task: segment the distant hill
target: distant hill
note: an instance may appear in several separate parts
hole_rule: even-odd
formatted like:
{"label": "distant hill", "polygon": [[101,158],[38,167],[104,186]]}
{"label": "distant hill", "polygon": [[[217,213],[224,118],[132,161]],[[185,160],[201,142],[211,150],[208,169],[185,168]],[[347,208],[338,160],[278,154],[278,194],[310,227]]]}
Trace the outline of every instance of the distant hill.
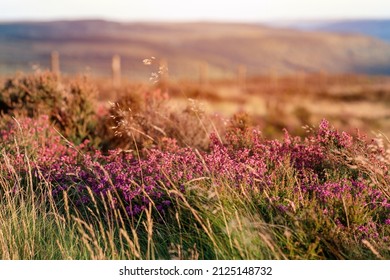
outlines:
{"label": "distant hill", "polygon": [[316,30],[320,30],[336,32],[352,33],[368,35],[374,37],[390,42],[390,20],[358,20],[354,21],[346,21],[336,22],[324,25],[325,26],[321,26]]}
{"label": "distant hill", "polygon": [[332,21],[298,21],[282,22],[271,24],[272,25],[294,28],[302,30],[321,31],[327,31],[331,32],[344,33],[365,35],[377,38],[386,41],[390,41],[390,19],[379,19],[375,20],[354,20]]}
{"label": "distant hill", "polygon": [[201,22],[195,23],[122,23],[97,20],[81,21],[28,22],[0,23],[0,73],[12,73],[18,70],[31,71],[33,65],[38,65],[42,68],[49,68],[50,52],[55,50],[59,51],[61,59],[61,70],[67,73],[90,72],[100,75],[110,75],[111,57],[115,54],[121,55],[123,74],[127,77],[137,79],[147,79],[154,68],[143,65],[142,60],[152,56],[165,59],[168,63],[170,77],[197,79],[201,63],[207,62],[209,77],[232,77],[236,72],[239,65],[245,65],[249,75],[268,74],[286,74],[300,72],[358,73],[379,74],[390,74],[390,44],[375,38],[354,34],[339,34],[326,32],[304,31],[282,28],[275,28],[254,24],[218,23]]}

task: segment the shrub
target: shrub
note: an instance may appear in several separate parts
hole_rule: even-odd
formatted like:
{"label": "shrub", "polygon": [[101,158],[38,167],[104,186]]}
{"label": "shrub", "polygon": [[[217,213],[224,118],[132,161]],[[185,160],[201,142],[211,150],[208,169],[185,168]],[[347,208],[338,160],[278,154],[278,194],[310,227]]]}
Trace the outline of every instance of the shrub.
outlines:
{"label": "shrub", "polygon": [[[169,256],[170,245],[164,243],[180,238],[180,245],[185,244],[186,250],[198,244],[204,258],[338,258],[388,258],[390,241],[390,178],[389,174],[390,158],[384,143],[377,139],[371,142],[359,134],[354,136],[337,130],[325,119],[315,128],[309,128],[305,137],[294,137],[285,129],[282,140],[267,140],[258,129],[252,126],[250,118],[244,113],[233,116],[226,127],[224,134],[218,134],[202,110],[194,103],[180,112],[167,105],[168,97],[158,91],[149,92],[144,95],[121,98],[111,109],[111,124],[117,134],[106,138],[122,136],[114,145],[123,149],[107,149],[104,153],[85,139],[99,132],[90,132],[97,118],[93,105],[88,98],[94,90],[86,80],[78,80],[66,87],[48,73],[29,77],[9,80],[1,91],[1,107],[4,115],[0,122],[0,200],[15,193],[35,196],[33,192],[41,192],[38,196],[51,195],[46,201],[69,220],[72,215],[89,232],[94,232],[88,223],[96,218],[100,233],[122,234],[124,230],[131,232],[128,244],[137,244],[137,259],[144,251],[147,258],[152,258],[152,234],[160,243],[161,256]],[[89,247],[91,239],[101,253],[98,240],[87,237],[84,229],[83,236]],[[136,237],[141,235],[141,244],[148,244],[142,252]],[[119,228],[113,227],[114,219],[118,219]],[[72,142],[60,135],[58,129]]]}
{"label": "shrub", "polygon": [[97,120],[95,114],[95,110],[94,97],[96,93],[96,89],[84,78],[79,78],[67,85],[63,84],[56,75],[45,72],[8,79],[0,91],[0,113],[14,116],[36,118],[42,115],[48,115],[51,120],[65,137],[78,144],[84,141],[85,139],[96,140],[96,128]]}
{"label": "shrub", "polygon": [[169,105],[169,96],[159,90],[145,92],[141,96],[127,95],[115,102],[111,108],[110,113],[112,117],[107,126],[114,129],[107,141],[110,148],[120,147],[120,148],[136,150],[140,151],[145,148],[153,148],[161,146],[163,139],[168,138],[175,139],[178,145],[182,147],[191,147],[203,150],[208,147],[208,135],[213,129],[212,124],[208,121],[205,113],[195,101],[191,100],[189,104],[182,110],[178,110]]}

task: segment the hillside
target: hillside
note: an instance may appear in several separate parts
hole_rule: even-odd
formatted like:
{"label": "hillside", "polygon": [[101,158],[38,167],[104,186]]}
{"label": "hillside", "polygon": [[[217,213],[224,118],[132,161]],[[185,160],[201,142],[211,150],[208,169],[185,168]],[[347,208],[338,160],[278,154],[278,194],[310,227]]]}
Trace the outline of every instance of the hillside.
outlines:
{"label": "hillside", "polygon": [[301,30],[322,31],[326,31],[339,33],[346,34],[359,34],[369,36],[390,42],[390,19],[382,19],[371,20],[368,19],[364,20],[352,20],[330,21],[297,21],[281,23],[278,25],[292,28],[296,28]]}
{"label": "hillside", "polygon": [[167,59],[169,66],[169,76],[176,78],[190,77],[197,79],[200,63],[208,61],[208,72],[211,77],[230,77],[235,74],[239,65],[246,65],[249,75],[268,74],[272,73],[283,74],[298,72],[316,72],[343,73],[348,72],[374,74],[390,74],[390,44],[373,38],[359,35],[300,31],[290,29],[274,28],[253,24],[209,23],[120,23],[97,20],[81,21],[33,22],[0,23],[0,74],[9,74],[19,70],[30,71],[35,64],[43,68],[48,68],[51,50],[59,50],[61,57],[61,70],[67,73],[86,72],[102,75],[110,74],[111,57],[115,54],[121,55],[123,74],[128,77],[146,80],[154,69],[142,64],[142,60],[151,56]]}

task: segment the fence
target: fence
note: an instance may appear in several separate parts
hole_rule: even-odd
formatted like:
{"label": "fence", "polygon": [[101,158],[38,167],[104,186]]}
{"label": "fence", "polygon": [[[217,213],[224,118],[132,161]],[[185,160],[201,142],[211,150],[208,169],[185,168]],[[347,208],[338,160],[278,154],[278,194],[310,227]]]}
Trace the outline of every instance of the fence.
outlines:
{"label": "fence", "polygon": [[[111,67],[111,71],[112,75],[111,77],[112,81],[112,85],[117,88],[121,86],[122,80],[121,57],[115,53],[112,58]],[[209,71],[210,65],[204,61],[199,63],[198,76],[198,82],[200,86],[208,86],[210,79]],[[244,89],[246,88],[247,74],[247,67],[244,65],[239,65],[237,69],[237,83],[240,88]],[[53,51],[51,54],[51,71],[56,75],[60,77],[61,76],[60,61],[60,55],[58,51]],[[159,70],[160,74],[159,77],[160,81],[165,82],[169,82],[168,67],[168,61],[165,59],[161,59],[159,62]]]}

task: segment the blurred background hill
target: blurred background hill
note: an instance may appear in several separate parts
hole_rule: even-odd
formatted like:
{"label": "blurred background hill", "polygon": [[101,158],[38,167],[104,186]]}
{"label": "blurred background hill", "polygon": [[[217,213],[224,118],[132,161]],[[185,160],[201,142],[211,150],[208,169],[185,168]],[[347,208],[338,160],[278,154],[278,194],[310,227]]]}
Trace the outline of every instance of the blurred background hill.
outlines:
{"label": "blurred background hill", "polygon": [[98,20],[71,20],[73,21],[11,22],[0,23],[0,74],[11,74],[17,71],[31,71],[33,67],[50,68],[50,53],[54,50],[59,52],[61,59],[61,71],[69,74],[80,73],[91,73],[95,75],[110,75],[112,56],[116,54],[121,56],[123,76],[130,79],[139,80],[149,79],[151,69],[142,64],[142,60],[151,56],[168,61],[169,74],[172,79],[178,78],[197,79],[200,65],[206,62],[209,78],[235,78],[239,65],[245,65],[248,76],[259,75],[282,75],[298,73],[327,73],[390,74],[390,54],[389,31],[390,21],[354,21],[318,23],[312,22],[293,22],[281,24],[277,27],[263,24],[247,23],[225,23],[199,22],[129,23]]}
{"label": "blurred background hill", "polygon": [[336,20],[318,21],[289,21],[271,22],[271,25],[277,26],[281,26],[303,30],[314,31],[325,31],[334,32],[342,34],[359,34],[366,35],[386,41],[390,42],[390,19],[376,19],[374,20],[362,19],[360,20],[342,20],[334,21]]}

